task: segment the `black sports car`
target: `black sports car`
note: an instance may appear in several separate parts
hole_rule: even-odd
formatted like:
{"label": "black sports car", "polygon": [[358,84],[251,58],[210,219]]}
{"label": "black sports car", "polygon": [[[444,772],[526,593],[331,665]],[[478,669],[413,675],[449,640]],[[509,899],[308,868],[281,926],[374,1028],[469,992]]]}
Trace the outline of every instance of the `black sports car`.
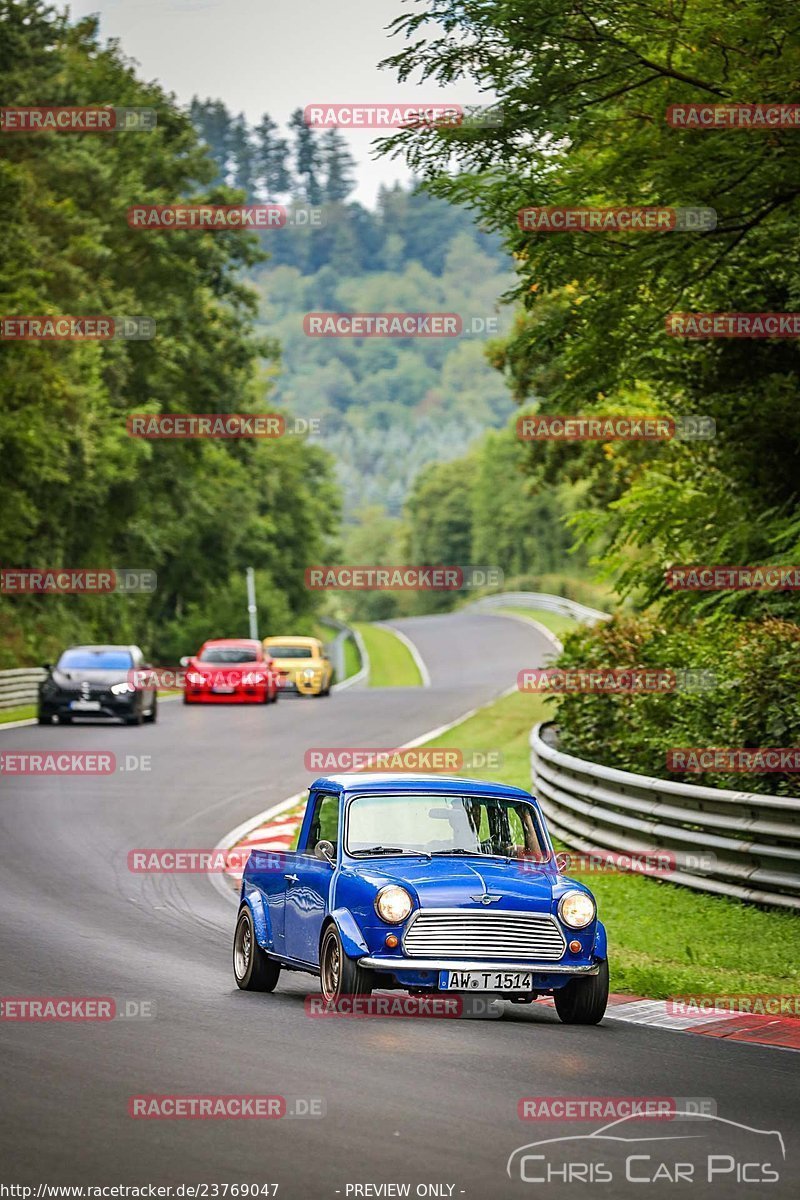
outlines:
{"label": "black sports car", "polygon": [[74,717],[119,718],[130,725],[156,721],[157,697],[155,688],[141,688],[135,675],[148,667],[140,648],[132,645],[73,646],[64,651],[56,665],[45,664],[48,675],[39,685],[38,724],[50,724],[55,716],[60,724],[70,723]]}

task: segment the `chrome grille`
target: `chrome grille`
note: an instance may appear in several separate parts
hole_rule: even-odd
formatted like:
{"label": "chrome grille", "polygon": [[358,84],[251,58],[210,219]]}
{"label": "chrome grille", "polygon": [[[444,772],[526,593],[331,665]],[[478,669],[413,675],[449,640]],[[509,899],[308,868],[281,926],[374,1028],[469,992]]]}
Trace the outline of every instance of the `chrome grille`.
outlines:
{"label": "chrome grille", "polygon": [[471,958],[479,960],[508,959],[529,959],[533,961],[556,961],[562,958],[567,946],[562,931],[553,917],[545,913],[513,912],[489,912],[459,909],[443,910],[429,910],[421,909],[411,922],[403,938],[404,953],[409,957],[446,958]]}

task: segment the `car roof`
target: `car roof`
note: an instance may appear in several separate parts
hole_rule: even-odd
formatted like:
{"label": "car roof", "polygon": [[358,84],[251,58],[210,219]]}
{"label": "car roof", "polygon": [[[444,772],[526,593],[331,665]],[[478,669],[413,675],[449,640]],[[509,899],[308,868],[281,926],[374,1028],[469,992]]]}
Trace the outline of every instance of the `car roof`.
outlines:
{"label": "car roof", "polygon": [[65,652],[68,650],[84,650],[94,652],[100,652],[122,650],[129,652],[139,650],[139,647],[133,644],[74,644],[65,648]]}
{"label": "car roof", "polygon": [[280,635],[273,635],[264,639],[264,643],[272,643],[276,642],[306,645],[311,645],[319,643],[320,639],[308,636]]}
{"label": "car roof", "polygon": [[413,775],[405,773],[384,773],[352,772],[317,778],[311,786],[316,789],[329,788],[353,794],[385,791],[387,790],[401,794],[405,792],[423,792],[435,794],[459,793],[465,789],[489,796],[509,796],[530,801],[532,795],[522,789],[505,784],[463,777],[436,775]]}
{"label": "car roof", "polygon": [[241,638],[213,638],[205,640],[202,646],[213,645],[230,645],[237,646],[241,645],[256,646],[261,646],[260,640],[243,637]]}

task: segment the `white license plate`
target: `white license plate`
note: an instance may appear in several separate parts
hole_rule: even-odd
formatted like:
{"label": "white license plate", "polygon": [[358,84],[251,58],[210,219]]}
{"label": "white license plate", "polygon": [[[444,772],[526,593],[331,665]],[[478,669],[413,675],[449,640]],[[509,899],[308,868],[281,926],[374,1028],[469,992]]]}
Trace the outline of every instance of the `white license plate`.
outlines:
{"label": "white license plate", "polygon": [[532,990],[532,972],[488,970],[484,971],[439,971],[439,986],[441,990],[499,992],[523,992]]}
{"label": "white license plate", "polygon": [[226,686],[218,685],[212,687],[212,692],[216,694],[232,694],[235,692],[235,688],[232,686]]}
{"label": "white license plate", "polygon": [[87,712],[92,711],[99,711],[101,708],[101,703],[98,701],[91,701],[79,700],[77,701],[72,701],[70,705],[71,710]]}

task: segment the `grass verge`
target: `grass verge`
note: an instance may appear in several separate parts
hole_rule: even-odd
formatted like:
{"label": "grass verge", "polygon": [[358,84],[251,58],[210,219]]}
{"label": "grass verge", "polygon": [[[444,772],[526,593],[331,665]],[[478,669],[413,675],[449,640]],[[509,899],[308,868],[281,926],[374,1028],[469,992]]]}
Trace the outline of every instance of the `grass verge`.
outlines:
{"label": "grass verge", "polygon": [[358,629],[364,639],[370,662],[370,687],[413,687],[422,685],[422,680],[417,665],[405,644],[388,629],[368,623],[357,623],[354,627]]}
{"label": "grass verge", "polygon": [[501,614],[505,613],[511,613],[534,619],[560,638],[565,634],[577,628],[578,624],[573,618],[556,613],[514,606],[491,611]]}
{"label": "grass verge", "polygon": [[0,710],[0,724],[35,718],[37,710],[35,705],[28,705],[17,708]]}
{"label": "grass verge", "polygon": [[[762,909],[639,875],[585,875],[584,880],[596,896],[600,915],[608,931],[612,989],[659,998],[684,994],[763,994],[794,995],[800,992],[800,919],[792,913]],[[553,706],[538,695],[515,693],[498,701],[429,744],[467,747],[471,750],[500,751],[503,757],[500,770],[469,772],[481,778],[492,778],[531,790],[528,737],[533,723],[553,717]]]}
{"label": "grass verge", "polygon": [[349,678],[360,671],[362,665],[358,649],[353,638],[348,635],[344,641],[344,660],[345,678]]}

